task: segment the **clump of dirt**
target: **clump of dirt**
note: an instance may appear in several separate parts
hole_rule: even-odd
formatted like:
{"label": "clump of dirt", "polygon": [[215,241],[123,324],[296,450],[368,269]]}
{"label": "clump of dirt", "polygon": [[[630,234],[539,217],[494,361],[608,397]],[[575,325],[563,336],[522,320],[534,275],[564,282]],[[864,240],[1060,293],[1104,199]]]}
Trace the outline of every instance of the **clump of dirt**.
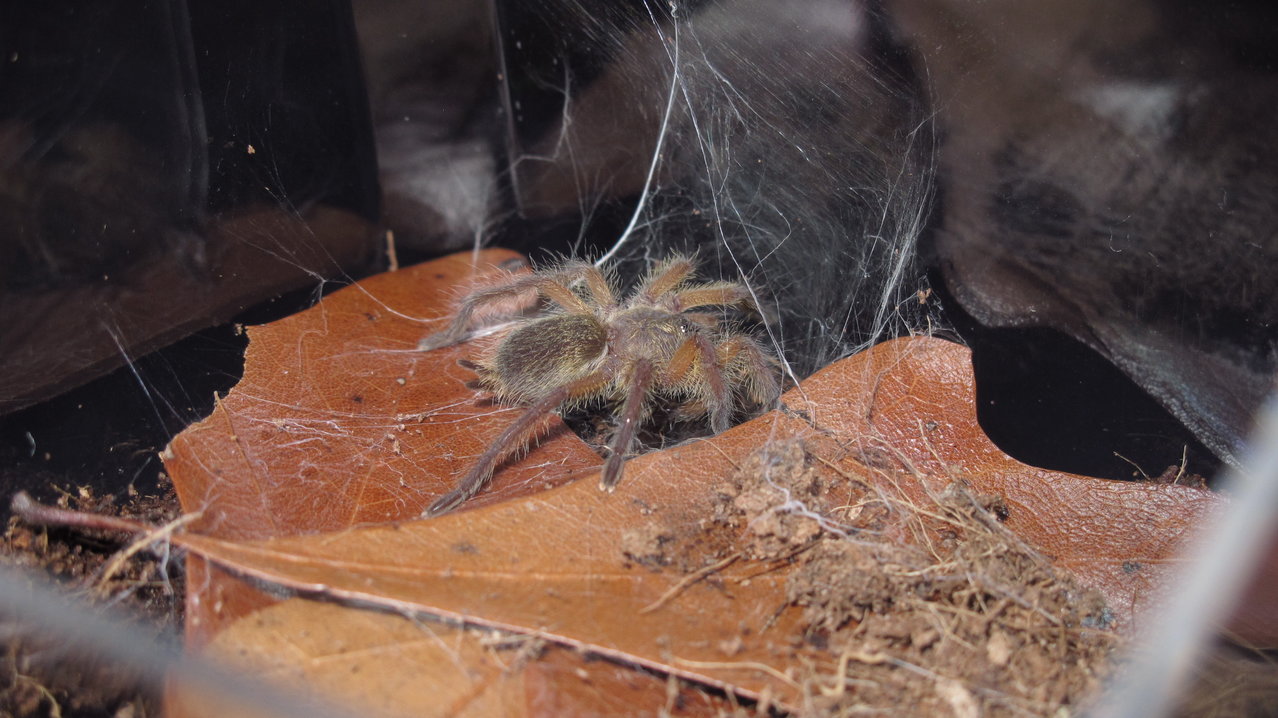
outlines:
{"label": "clump of dirt", "polygon": [[1168,466],[1161,474],[1148,478],[1151,483],[1160,484],[1168,484],[1186,486],[1206,490],[1209,484],[1205,477],[1197,473],[1186,471],[1185,464]]}
{"label": "clump of dirt", "polygon": [[729,482],[719,487],[710,516],[693,520],[683,517],[673,517],[657,508],[644,507],[644,511],[655,516],[651,523],[622,532],[620,549],[626,561],[656,571],[671,569],[686,574],[704,570],[724,560],[787,561],[807,548],[826,530],[839,530],[822,514],[830,508],[824,480],[807,462],[806,455],[800,442],[774,442],[769,448],[754,455],[739,469]]}
{"label": "clump of dirt", "polygon": [[804,678],[809,711],[815,716],[875,712],[897,715],[1055,715],[1061,709],[1074,712],[1098,691],[1118,639],[1109,629],[1113,619],[1099,594],[1080,586],[1003,526],[1008,509],[1000,496],[975,496],[959,481],[928,495],[927,501],[911,500],[899,488],[905,477],[875,483],[840,472],[809,455],[798,441],[767,446],[741,468],[722,491],[722,519],[741,530],[740,543],[751,558],[771,558],[791,552],[798,563],[786,584],[789,602],[803,609],[808,647],[827,652],[831,668],[817,669]]}
{"label": "clump of dirt", "polygon": [[733,552],[732,544],[733,536],[726,532],[718,531],[706,532],[706,528],[713,525],[713,520],[683,517],[673,518],[660,510],[653,509],[653,522],[623,532],[619,548],[626,561],[653,571],[671,570],[686,574],[702,570]]}
{"label": "clump of dirt", "polygon": [[751,456],[720,491],[716,505],[716,513],[721,522],[744,530],[740,543],[744,557],[761,560],[778,558],[810,544],[828,528],[837,528],[828,517],[832,508],[822,475],[812,467],[806,452],[800,441],[776,441]]}
{"label": "clump of dirt", "polygon": [[[76,529],[55,529],[29,526],[12,516],[0,540],[0,561],[9,566],[45,574],[75,598],[136,616],[138,633],[155,636],[164,631],[179,631],[182,623],[184,590],[178,561],[142,550],[121,565],[106,583],[101,576],[114,556],[133,540],[118,533]],[[0,716],[112,716],[136,718],[159,715],[159,688],[110,663],[81,655],[69,655],[55,640],[23,632],[20,618],[4,617],[5,635],[0,654]],[[57,506],[90,513],[131,517],[159,526],[179,516],[180,506],[170,485],[157,495],[96,495],[87,487],[61,493]]]}
{"label": "clump of dirt", "polygon": [[621,539],[621,550],[627,559],[641,565],[656,569],[670,564],[673,559],[668,549],[670,545],[676,538],[676,533],[669,528],[658,523],[654,523],[624,532]]}

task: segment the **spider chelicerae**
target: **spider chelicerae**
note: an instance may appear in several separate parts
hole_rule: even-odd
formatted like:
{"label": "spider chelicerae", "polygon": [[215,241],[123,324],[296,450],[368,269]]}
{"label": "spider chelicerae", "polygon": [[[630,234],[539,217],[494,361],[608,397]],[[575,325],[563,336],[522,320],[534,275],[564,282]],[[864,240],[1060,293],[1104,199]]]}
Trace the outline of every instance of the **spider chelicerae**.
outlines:
{"label": "spider chelicerae", "polygon": [[758,314],[758,309],[746,285],[728,281],[694,282],[696,263],[692,257],[676,256],[656,264],[628,297],[620,298],[612,282],[591,263],[572,261],[472,292],[464,298],[450,327],[421,341],[421,349],[429,350],[455,344],[466,338],[478,309],[535,292],[549,305],[542,314],[521,320],[477,362],[461,362],[478,373],[478,385],[494,394],[498,401],[526,405],[528,409],[497,438],[460,480],[456,488],[433,502],[424,515],[436,515],[452,510],[479,491],[505,457],[523,447],[546,414],[602,400],[618,407],[616,428],[601,478],[601,488],[610,492],[621,478],[624,459],[634,443],[636,432],[657,402],[668,402],[675,417],[707,419],[713,433],[728,429],[734,413],[773,402],[780,392],[776,360],[750,335],[733,329],[710,307],[727,307]]}

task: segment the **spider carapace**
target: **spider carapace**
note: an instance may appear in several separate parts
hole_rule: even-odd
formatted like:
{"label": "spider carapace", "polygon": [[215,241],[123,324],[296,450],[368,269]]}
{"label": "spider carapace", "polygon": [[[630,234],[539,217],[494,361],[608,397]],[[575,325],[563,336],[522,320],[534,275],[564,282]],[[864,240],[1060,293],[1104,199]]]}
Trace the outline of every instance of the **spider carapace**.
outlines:
{"label": "spider carapace", "polygon": [[601,489],[612,491],[621,477],[624,459],[655,402],[668,402],[675,418],[705,418],[715,434],[727,429],[735,413],[772,403],[779,394],[777,362],[751,335],[733,330],[712,307],[727,307],[758,314],[749,288],[733,281],[694,282],[695,260],[678,255],[655,265],[630,295],[621,299],[607,277],[595,266],[578,260],[518,277],[465,296],[450,327],[423,340],[421,347],[427,350],[455,344],[466,337],[476,311],[490,304],[507,301],[535,290],[549,305],[545,313],[521,320],[479,361],[464,363],[478,373],[478,384],[503,402],[525,405],[527,410],[501,434],[459,481],[457,488],[432,503],[425,514],[434,516],[451,510],[478,492],[504,457],[522,448],[545,414],[600,400],[616,406],[617,424],[601,479]]}

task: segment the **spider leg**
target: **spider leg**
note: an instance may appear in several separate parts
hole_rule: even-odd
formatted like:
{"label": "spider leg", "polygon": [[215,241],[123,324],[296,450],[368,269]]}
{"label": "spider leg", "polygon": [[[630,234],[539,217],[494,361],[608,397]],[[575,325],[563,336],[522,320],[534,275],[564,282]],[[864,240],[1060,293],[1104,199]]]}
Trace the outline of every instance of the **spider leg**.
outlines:
{"label": "spider leg", "polygon": [[673,298],[676,312],[704,306],[727,306],[736,307],[757,315],[761,313],[753,297],[745,286],[732,282],[723,281],[698,284],[680,289],[674,293]]}
{"label": "spider leg", "polygon": [[730,388],[724,376],[723,368],[724,364],[720,359],[713,342],[705,333],[695,333],[684,341],[672,356],[664,379],[667,386],[675,387],[683,383],[692,369],[694,359],[700,359],[702,381],[689,383],[697,389],[696,394],[707,410],[712,431],[717,434],[729,428],[732,412],[732,398]]}
{"label": "spider leg", "polygon": [[435,500],[426,510],[422,516],[436,516],[450,511],[476,494],[491,477],[495,469],[505,457],[522,447],[527,435],[551,412],[566,401],[592,394],[607,385],[608,379],[604,372],[595,372],[585,377],[556,388],[534,403],[495,440],[457,484],[456,488]]}
{"label": "spider leg", "polygon": [[579,279],[583,281],[593,300],[598,306],[611,306],[616,304],[617,300],[609,282],[602,272],[592,264],[584,261],[574,260],[564,265],[560,270],[568,280],[568,284]]}
{"label": "spider leg", "polygon": [[658,297],[669,293],[681,285],[695,271],[696,263],[691,257],[676,255],[665,260],[653,268],[643,280],[635,293],[635,297],[641,297],[649,301],[653,301]]}
{"label": "spider leg", "polygon": [[693,338],[700,352],[706,388],[704,399],[709,412],[711,431],[717,434],[727,430],[730,424],[732,411],[732,399],[730,390],[724,378],[722,365],[719,359],[714,345],[708,336],[698,333]]}
{"label": "spider leg", "polygon": [[639,359],[632,366],[633,374],[630,378],[630,385],[623,406],[620,426],[611,446],[611,454],[606,462],[601,478],[600,489],[611,492],[621,478],[625,457],[630,449],[643,414],[643,409],[654,378],[652,365],[647,359]]}
{"label": "spider leg", "polygon": [[720,328],[722,324],[721,318],[712,313],[700,312],[682,312],[682,316],[686,319],[711,332],[717,332]]}
{"label": "spider leg", "polygon": [[453,345],[463,340],[469,330],[475,311],[483,306],[505,300],[513,299],[526,292],[533,291],[571,312],[589,313],[591,308],[565,285],[582,273],[571,269],[567,272],[557,272],[550,274],[533,274],[517,278],[501,285],[473,292],[464,298],[453,320],[446,329],[426,337],[419,344],[419,349],[431,350]]}
{"label": "spider leg", "polygon": [[[664,370],[656,380],[664,388],[675,391],[684,390],[696,386],[696,382],[687,380],[700,351],[694,339],[690,337],[683,341],[666,363]],[[673,416],[679,421],[690,420],[703,417],[708,413],[703,396],[704,392],[696,391],[696,398],[685,402],[675,409]]]}
{"label": "spider leg", "polygon": [[689,336],[677,348],[666,363],[664,373],[659,379],[661,384],[672,389],[679,388],[685,381],[693,366],[699,351],[693,336]]}
{"label": "spider leg", "polygon": [[666,372],[660,379],[665,386],[674,389],[684,384],[694,365],[694,361],[700,358],[703,382],[686,382],[697,388],[698,399],[709,415],[711,428],[714,433],[720,433],[729,427],[732,413],[732,398],[730,388],[724,376],[725,361],[721,360],[712,341],[706,334],[696,333],[686,339],[676,350],[667,363]]}
{"label": "spider leg", "polygon": [[763,350],[755,339],[748,336],[738,334],[731,337],[720,345],[721,365],[732,367],[741,375],[740,380],[745,386],[749,398],[757,404],[765,406],[774,401],[780,394],[780,386],[777,376],[776,360]]}

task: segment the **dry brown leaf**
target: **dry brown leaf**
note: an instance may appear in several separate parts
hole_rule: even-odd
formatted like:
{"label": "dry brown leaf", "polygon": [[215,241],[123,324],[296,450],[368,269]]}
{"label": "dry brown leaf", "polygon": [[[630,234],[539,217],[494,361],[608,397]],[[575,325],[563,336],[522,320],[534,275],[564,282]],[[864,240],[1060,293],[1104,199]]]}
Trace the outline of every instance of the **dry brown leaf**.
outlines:
{"label": "dry brown leaf", "polygon": [[[476,400],[455,360],[468,353],[462,348],[425,353],[415,350],[419,339],[438,328],[457,295],[504,263],[521,261],[512,251],[488,250],[474,257],[459,255],[369,279],[326,300],[312,310],[266,326],[251,328],[244,378],[207,419],[187,429],[165,451],[165,461],[186,511],[202,511],[197,532],[229,539],[256,539],[318,532],[417,517],[435,496],[445,491],[516,410]],[[360,610],[316,607],[300,600],[267,609],[275,600],[221,569],[193,556],[188,560],[187,642],[196,649],[230,628],[219,645],[237,645],[256,630],[268,639],[281,637],[260,626],[257,611],[325,612],[322,635],[328,638],[359,636],[367,619]],[[571,433],[554,426],[536,448],[498,473],[491,488],[468,505],[477,507],[559,484],[600,463],[600,458]],[[539,689],[528,697],[528,706],[549,704],[545,694],[617,695],[635,694],[635,678],[613,666],[583,665],[581,657],[558,657],[558,674],[539,667],[533,678]],[[461,635],[453,650],[418,650],[412,660],[387,656],[392,672],[404,676],[456,665],[456,650],[482,655],[486,651],[472,635]],[[478,705],[510,689],[516,675],[477,695]],[[312,667],[350,663],[334,651]],[[571,690],[584,681],[576,672],[583,671],[596,690]],[[360,680],[342,686],[341,695],[355,696]],[[655,695],[664,702],[666,689],[661,683]]]}
{"label": "dry brown leaf", "polygon": [[[652,716],[664,708],[672,716],[710,716],[723,701],[681,685],[669,686],[663,677],[602,661],[585,662],[580,654],[536,639],[479,632],[385,613],[353,609],[319,601],[294,599],[263,609],[231,625],[210,643],[205,654],[237,666],[262,679],[307,690],[356,715],[419,717],[437,715],[471,718],[486,716]],[[170,715],[213,716],[229,714],[206,696],[178,695],[169,703]],[[320,630],[336,624],[341,630]]]}
{"label": "dry brown leaf", "polygon": [[[164,462],[173,474],[184,509],[204,511],[193,530],[208,535],[246,539],[325,531],[418,517],[430,499],[448,487],[519,409],[475,400],[475,392],[464,385],[473,375],[455,363],[473,350],[463,345],[427,353],[417,350],[418,341],[438,327],[460,291],[476,281],[469,255],[454,256],[412,268],[377,276],[335,293],[310,310],[271,324],[250,328],[243,380],[219,403],[212,416],[188,428],[169,445]],[[599,458],[572,433],[552,428],[551,435],[513,468],[499,473],[491,488],[473,502],[476,507],[565,482],[574,470],[599,464]],[[493,272],[495,265],[520,259],[513,253],[490,249],[479,256],[480,272]]]}
{"label": "dry brown leaf", "polygon": [[[446,316],[458,290],[496,266],[520,258],[514,253],[490,249],[475,258],[456,256],[373,278],[339,292],[312,309],[268,325],[251,328],[243,379],[208,418],[188,428],[166,448],[164,459],[185,511],[203,513],[191,530],[227,539],[257,539],[334,530],[417,517],[501,428],[502,421],[516,410],[475,401],[474,392],[466,388],[467,373],[454,362],[466,353],[461,347],[424,354],[416,350],[417,342]],[[520,462],[497,474],[491,490],[475,500],[478,506],[567,481],[575,470],[597,465],[600,459],[571,432],[556,431]],[[190,567],[193,585],[205,587],[188,599],[187,639],[197,646],[220,626],[269,601],[197,560]]]}
{"label": "dry brown leaf", "polygon": [[[381,607],[393,613],[432,615],[533,636],[751,696],[772,696],[798,706],[811,691],[812,665],[831,673],[832,654],[801,639],[805,613],[786,594],[797,563],[792,555],[757,552],[761,523],[725,530],[723,514],[730,477],[764,446],[800,445],[832,496],[853,498],[866,485],[895,503],[925,506],[958,481],[975,494],[996,496],[1007,528],[1103,593],[1120,626],[1157,597],[1179,539],[1219,504],[1212,494],[1182,487],[1111,482],[1034,469],[1015,462],[992,445],[977,426],[969,356],[964,348],[927,337],[893,341],[821,371],[784,396],[785,407],[718,436],[633,459],[616,494],[602,494],[590,478],[547,491],[540,487],[573,478],[568,468],[592,467],[599,460],[564,431],[497,475],[496,486],[471,504],[471,510],[426,521],[411,520],[514,414],[477,402],[455,360],[468,349],[415,352],[412,347],[430,328],[411,316],[438,317],[469,264],[450,258],[344,290],[304,314],[252,332],[246,378],[212,417],[173,443],[166,460],[187,510],[205,510],[204,523],[182,543],[234,572],[299,590]],[[189,601],[196,645],[253,607],[242,587],[216,573]],[[936,532],[920,524],[889,527],[903,543],[934,540]],[[314,627],[340,643],[354,629],[331,620]]]}

